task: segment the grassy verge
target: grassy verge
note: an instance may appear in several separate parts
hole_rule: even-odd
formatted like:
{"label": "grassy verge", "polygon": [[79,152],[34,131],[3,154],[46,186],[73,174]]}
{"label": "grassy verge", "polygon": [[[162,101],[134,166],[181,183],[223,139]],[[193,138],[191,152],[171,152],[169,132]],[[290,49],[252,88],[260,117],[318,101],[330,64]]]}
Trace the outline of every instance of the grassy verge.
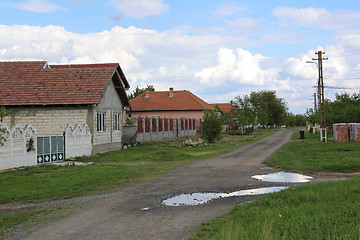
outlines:
{"label": "grassy verge", "polygon": [[22,231],[29,229],[31,227],[44,222],[49,219],[63,215],[69,212],[78,206],[62,206],[60,207],[55,207],[47,208],[32,210],[21,211],[14,213],[6,213],[0,212],[0,239],[10,238],[15,234]]}
{"label": "grassy verge", "polygon": [[297,187],[296,189],[288,189],[281,192],[271,194],[263,197],[251,203],[235,207],[227,214],[199,226],[194,234],[190,239],[242,239],[246,240],[261,239],[275,240],[282,239],[305,239],[309,240],[314,239],[360,239],[360,187],[360,178],[345,181],[324,183]]}
{"label": "grassy verge", "polygon": [[[306,185],[264,196],[248,204],[234,207],[229,213],[199,226],[190,239],[360,239],[360,177],[344,181],[321,183],[310,185]],[[353,142],[339,143],[330,142],[324,143],[319,141],[319,134],[305,134],[306,140],[292,142],[281,149],[266,160],[267,164],[274,167],[295,171],[307,171],[314,172],[318,171],[335,172],[356,172],[360,171],[359,155],[360,143]]]}
{"label": "grassy verge", "polygon": [[358,172],[360,171],[360,163],[359,159],[360,153],[360,142],[347,142],[339,143],[330,141],[326,143],[318,141],[320,140],[319,134],[315,134],[305,133],[305,140],[293,142],[284,146],[277,152],[268,158],[265,162],[269,166],[293,171],[312,172],[339,172],[343,173]]}
{"label": "grassy verge", "polygon": [[1,190],[0,199],[0,204],[19,202],[30,202],[48,199],[58,199],[90,194],[110,189],[116,187],[124,187],[162,175],[190,162],[207,158],[251,142],[256,141],[273,133],[273,130],[259,130],[248,136],[230,135],[224,134],[222,140],[216,143],[203,147],[187,147],[182,144],[185,138],[143,143],[135,147],[131,147],[127,149],[89,157],[78,158],[77,161],[88,162],[92,162],[95,164],[84,166],[66,166],[44,165],[36,167],[28,167],[22,170],[10,171],[0,173]]}

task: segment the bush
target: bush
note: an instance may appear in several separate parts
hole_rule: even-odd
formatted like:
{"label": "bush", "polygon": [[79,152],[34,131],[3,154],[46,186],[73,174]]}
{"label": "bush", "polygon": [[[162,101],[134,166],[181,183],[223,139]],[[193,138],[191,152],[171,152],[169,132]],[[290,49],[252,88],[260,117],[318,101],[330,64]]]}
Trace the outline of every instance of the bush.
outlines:
{"label": "bush", "polygon": [[223,127],[223,122],[221,116],[221,115],[218,111],[214,110],[206,109],[203,116],[203,121],[201,125],[201,134],[208,142],[212,143],[216,140],[220,139],[221,134]]}
{"label": "bush", "polygon": [[125,125],[131,126],[134,125],[134,119],[127,117],[126,116]]}

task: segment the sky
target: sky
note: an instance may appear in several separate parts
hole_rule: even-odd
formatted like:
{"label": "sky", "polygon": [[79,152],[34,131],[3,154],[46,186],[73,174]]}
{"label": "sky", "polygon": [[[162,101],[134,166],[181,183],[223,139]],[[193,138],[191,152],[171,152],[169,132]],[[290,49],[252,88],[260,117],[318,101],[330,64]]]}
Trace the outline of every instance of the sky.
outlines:
{"label": "sky", "polygon": [[119,63],[131,86],[129,93],[136,87],[142,88],[151,85],[158,91],[165,91],[172,87],[176,90],[188,90],[209,103],[228,103],[237,96],[242,97],[256,91],[276,91],[277,96],[286,100],[290,112],[296,114],[305,112],[314,105],[313,95],[316,90],[318,72],[317,63],[305,63],[317,58],[316,51],[322,51],[327,59],[323,61],[324,85],[331,88],[325,88],[325,98],[333,100],[336,93],[358,93],[360,88],[360,3],[355,0],[332,1],[324,0],[311,1],[267,0],[235,0],[231,1],[199,0],[70,0],[0,0],[0,61],[44,60],[52,64],[75,63]]}

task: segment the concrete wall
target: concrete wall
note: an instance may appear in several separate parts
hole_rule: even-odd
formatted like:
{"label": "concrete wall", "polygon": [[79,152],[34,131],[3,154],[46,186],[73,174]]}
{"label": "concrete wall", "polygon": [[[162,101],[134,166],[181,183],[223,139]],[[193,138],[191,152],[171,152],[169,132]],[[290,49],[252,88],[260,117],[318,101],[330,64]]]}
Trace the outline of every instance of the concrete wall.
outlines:
{"label": "concrete wall", "polygon": [[[159,111],[139,112],[127,112],[127,116],[131,115],[131,118],[135,118],[142,117],[140,118],[152,117],[169,118],[178,119],[185,118],[192,119],[196,119],[198,123],[200,123],[201,119],[203,119],[203,110],[195,111],[190,111],[182,110],[180,111]],[[199,134],[200,127],[200,124],[198,124],[197,123],[197,128]]]}
{"label": "concrete wall", "polygon": [[87,156],[91,155],[92,148],[91,139],[91,133],[89,128],[87,124],[82,125],[84,126],[79,125],[71,126],[73,125],[68,125],[65,130],[65,157],[68,158],[80,156]]}
{"label": "concrete wall", "polygon": [[147,141],[154,140],[158,140],[166,138],[170,138],[186,136],[192,136],[197,134],[197,128],[198,122],[195,118],[195,125],[193,119],[188,119],[182,118],[184,119],[160,118],[141,118],[141,124],[138,117],[134,121],[138,128],[137,135],[137,142]]}
{"label": "concrete wall", "polygon": [[37,164],[37,160],[36,149],[28,152],[26,146],[31,137],[34,141],[34,147],[36,148],[36,130],[32,125],[28,125],[23,129],[19,124],[10,129],[5,125],[0,125],[0,128],[7,130],[5,135],[7,140],[3,145],[0,145],[0,169],[5,169],[18,167],[25,166],[31,166]]}

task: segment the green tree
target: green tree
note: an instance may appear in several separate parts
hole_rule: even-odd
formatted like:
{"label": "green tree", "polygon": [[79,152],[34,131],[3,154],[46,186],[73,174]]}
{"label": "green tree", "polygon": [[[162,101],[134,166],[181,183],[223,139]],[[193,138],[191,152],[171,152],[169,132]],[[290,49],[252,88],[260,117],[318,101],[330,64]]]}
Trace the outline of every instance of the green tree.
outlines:
{"label": "green tree", "polygon": [[[4,117],[10,113],[4,108],[6,107],[0,106],[0,122],[4,121],[3,120],[3,116]],[[6,132],[5,133],[5,129],[0,128],[0,145],[3,145],[6,140],[6,138],[4,136]]]}
{"label": "green tree", "polygon": [[335,99],[332,101],[326,99],[325,104],[325,116],[327,125],[331,125],[335,123],[343,123],[360,122],[360,93],[355,93],[352,95],[345,93],[342,94],[335,94]]}
{"label": "green tree", "polygon": [[303,114],[298,114],[294,115],[293,113],[288,113],[286,117],[285,125],[286,123],[286,125],[291,127],[296,126],[306,126],[307,120],[307,116]]}
{"label": "green tree", "polygon": [[255,118],[255,115],[252,109],[251,110],[251,105],[249,97],[247,95],[242,98],[240,96],[236,96],[231,102],[231,105],[236,109],[234,115],[235,113],[238,122],[240,126],[243,126],[248,125],[253,123]]}
{"label": "green tree", "polygon": [[223,127],[223,120],[221,115],[219,111],[210,109],[205,109],[203,116],[203,121],[201,124],[201,134],[208,142],[212,143],[216,140],[220,139],[221,134]]}
{"label": "green tree", "polygon": [[[349,93],[344,93],[340,94],[336,93],[335,95],[335,99],[332,101],[328,99],[325,99],[325,115],[326,125],[329,126],[335,123],[352,123],[360,122],[360,93],[355,93],[352,95],[347,94]],[[320,114],[312,109],[308,109],[306,114],[309,122],[313,124],[316,123],[320,124]]]}
{"label": "green tree", "polygon": [[132,93],[128,94],[128,99],[130,100],[140,95],[145,92],[146,89],[148,89],[148,90],[153,92],[154,90],[155,92],[155,88],[151,85],[147,85],[147,87],[143,88],[136,87],[133,91]]}
{"label": "green tree", "polygon": [[241,125],[251,124],[263,124],[265,125],[282,124],[286,122],[287,106],[285,100],[276,96],[276,91],[261,91],[257,92],[253,92],[249,95],[245,95],[242,99],[240,96],[235,97],[235,98],[232,102],[238,109],[238,120]]}

